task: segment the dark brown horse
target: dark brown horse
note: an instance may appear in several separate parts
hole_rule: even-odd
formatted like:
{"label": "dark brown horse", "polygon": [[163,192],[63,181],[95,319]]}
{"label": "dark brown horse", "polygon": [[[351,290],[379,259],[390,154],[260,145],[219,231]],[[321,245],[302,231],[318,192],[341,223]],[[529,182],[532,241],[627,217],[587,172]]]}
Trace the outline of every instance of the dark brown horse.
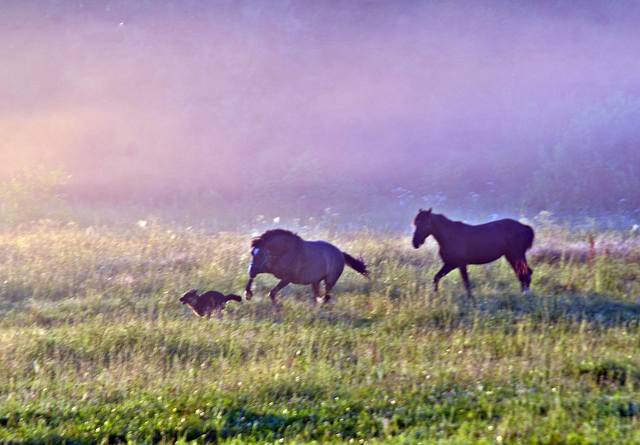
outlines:
{"label": "dark brown horse", "polygon": [[459,269],[461,275],[468,294],[472,299],[471,287],[467,271],[467,264],[485,264],[496,260],[504,256],[514,270],[521,284],[522,292],[528,293],[533,271],[527,264],[526,252],[532,245],[534,238],[534,232],[532,228],[512,219],[504,219],[480,225],[470,225],[450,220],[443,215],[432,213],[432,209],[425,211],[421,209],[414,220],[415,230],[412,243],[417,250],[429,235],[433,235],[439,245],[439,254],[444,264],[434,277],[434,290],[438,291],[438,281],[455,268]]}
{"label": "dark brown horse", "polygon": [[[346,264],[364,276],[369,276],[365,263],[345,253],[330,243],[323,241],[306,241],[292,232],[281,229],[275,229],[266,232],[251,241],[252,260],[249,269],[249,278],[245,291],[245,297],[250,300],[252,296],[251,286],[256,276],[261,273],[270,273],[281,280],[269,293],[272,303],[277,304],[276,297],[278,292],[290,283],[299,284],[310,284],[317,302],[327,302],[331,299],[330,292],[341,275]],[[320,285],[323,280],[325,287],[324,298],[321,298]]]}

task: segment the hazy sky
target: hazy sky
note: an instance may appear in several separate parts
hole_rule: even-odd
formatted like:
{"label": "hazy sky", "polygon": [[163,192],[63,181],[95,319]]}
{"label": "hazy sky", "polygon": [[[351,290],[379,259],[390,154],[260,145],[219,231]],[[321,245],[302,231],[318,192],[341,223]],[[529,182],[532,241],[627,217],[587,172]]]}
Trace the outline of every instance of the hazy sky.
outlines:
{"label": "hazy sky", "polygon": [[290,185],[318,187],[339,179],[352,178],[357,183],[377,182],[394,185],[420,175],[450,176],[472,174],[484,181],[501,169],[509,170],[553,146],[580,113],[617,95],[640,97],[640,2],[508,1],[214,1],[0,1],[0,176],[34,165],[59,167],[72,175],[72,184],[100,191],[214,188]]}

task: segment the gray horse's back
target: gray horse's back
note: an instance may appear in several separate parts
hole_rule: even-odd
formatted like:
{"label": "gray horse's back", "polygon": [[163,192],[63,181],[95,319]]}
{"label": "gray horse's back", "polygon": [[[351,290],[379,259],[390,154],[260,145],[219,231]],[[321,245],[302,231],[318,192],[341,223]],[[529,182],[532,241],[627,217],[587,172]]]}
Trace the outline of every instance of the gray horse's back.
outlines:
{"label": "gray horse's back", "polygon": [[325,241],[304,241],[304,247],[303,262],[301,269],[302,279],[308,283],[316,282],[325,279],[329,282],[335,283],[343,272],[345,264],[344,255],[342,251],[332,244]]}

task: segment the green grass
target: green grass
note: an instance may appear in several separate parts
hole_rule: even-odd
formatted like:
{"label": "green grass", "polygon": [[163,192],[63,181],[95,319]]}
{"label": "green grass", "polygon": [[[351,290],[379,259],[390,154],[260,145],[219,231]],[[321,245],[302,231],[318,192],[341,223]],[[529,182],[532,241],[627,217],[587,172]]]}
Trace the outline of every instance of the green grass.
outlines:
{"label": "green grass", "polygon": [[373,272],[370,282],[352,272],[345,272],[334,294],[335,304],[319,309],[311,306],[310,289],[292,286],[283,292],[283,309],[274,310],[265,295],[274,278],[259,277],[254,301],[231,305],[223,320],[199,320],[176,300],[188,287],[240,292],[245,284],[249,234],[216,234],[154,226],[129,230],[49,224],[0,233],[0,442],[23,443],[209,442],[238,443],[355,443],[424,444],[503,443],[562,444],[640,443],[640,243],[637,237],[613,233],[597,233],[598,246],[605,246],[592,261],[562,252],[583,248],[587,235],[549,227],[539,231],[531,262],[535,271],[532,297],[521,296],[514,275],[504,260],[470,270],[478,303],[467,301],[457,272],[443,279],[440,294],[431,293],[431,278],[440,265],[433,245],[414,251],[407,237],[364,233],[333,234],[328,237],[346,251],[363,255]]}

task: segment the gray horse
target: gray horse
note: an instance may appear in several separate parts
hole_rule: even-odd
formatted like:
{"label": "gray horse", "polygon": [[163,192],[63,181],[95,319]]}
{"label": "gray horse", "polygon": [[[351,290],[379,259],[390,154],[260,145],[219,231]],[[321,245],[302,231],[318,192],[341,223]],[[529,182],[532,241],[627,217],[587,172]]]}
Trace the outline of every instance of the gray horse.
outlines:
{"label": "gray horse", "polygon": [[[323,241],[306,241],[293,232],[281,229],[268,230],[258,237],[252,240],[251,245],[252,260],[249,269],[249,279],[245,289],[245,297],[250,300],[253,295],[251,288],[254,278],[261,273],[270,273],[281,280],[269,293],[273,304],[277,304],[276,297],[278,292],[289,284],[311,284],[317,303],[328,302],[331,298],[330,293],[341,275],[346,264],[367,278],[368,274],[365,263],[345,253],[330,243]],[[321,297],[320,284],[323,280],[325,285],[324,298]]]}

